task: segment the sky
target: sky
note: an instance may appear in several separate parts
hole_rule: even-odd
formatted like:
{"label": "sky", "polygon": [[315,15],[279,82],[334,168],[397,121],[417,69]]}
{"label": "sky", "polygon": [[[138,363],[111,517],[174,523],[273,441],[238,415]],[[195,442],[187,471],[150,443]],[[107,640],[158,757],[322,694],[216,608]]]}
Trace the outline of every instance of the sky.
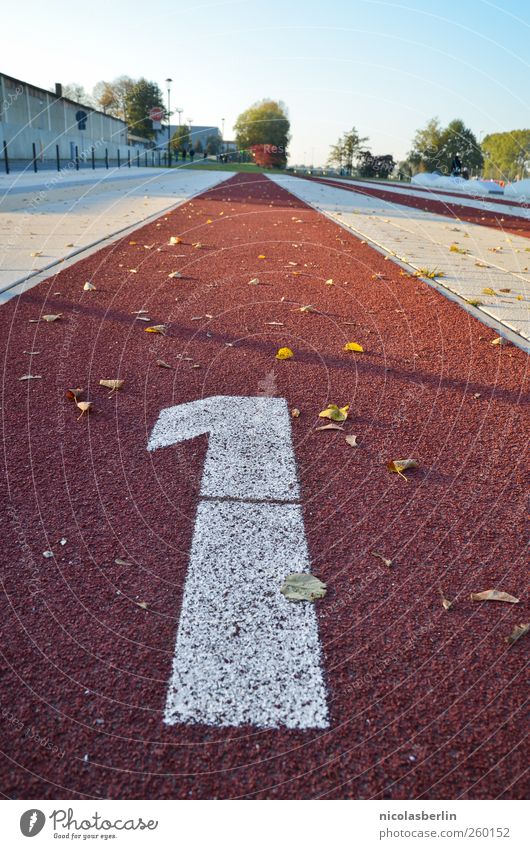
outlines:
{"label": "sky", "polygon": [[436,115],[444,125],[454,118],[462,118],[480,140],[486,133],[530,127],[529,82],[530,5],[527,0],[444,0],[406,0],[402,3],[389,0],[241,0],[135,2],[131,0],[93,0],[86,6],[73,5],[70,0],[55,0],[50,4],[26,0],[22,15],[15,3],[4,4],[1,25],[0,72],[51,90],[56,82],[77,82],[89,90],[101,79],[111,80],[122,74],[154,80],[165,90],[165,78],[172,77],[171,106],[183,107],[182,119],[201,125],[225,126],[225,139],[233,138],[232,127],[239,113],[264,96],[285,102],[291,123],[290,163],[325,164],[330,147],[343,132],[355,126],[374,154],[392,153],[397,160],[407,155],[415,131]]}

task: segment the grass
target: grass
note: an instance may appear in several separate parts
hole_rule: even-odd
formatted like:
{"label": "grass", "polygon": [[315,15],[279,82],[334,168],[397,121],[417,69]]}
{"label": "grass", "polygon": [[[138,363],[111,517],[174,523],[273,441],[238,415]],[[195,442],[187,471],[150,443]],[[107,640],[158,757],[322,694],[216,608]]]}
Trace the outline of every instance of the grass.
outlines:
{"label": "grass", "polygon": [[208,162],[203,164],[184,162],[180,161],[171,167],[190,169],[194,168],[195,170],[222,171],[244,173],[271,173],[282,174],[289,173],[284,169],[278,169],[264,168],[251,163],[238,163],[232,162],[226,163]]}

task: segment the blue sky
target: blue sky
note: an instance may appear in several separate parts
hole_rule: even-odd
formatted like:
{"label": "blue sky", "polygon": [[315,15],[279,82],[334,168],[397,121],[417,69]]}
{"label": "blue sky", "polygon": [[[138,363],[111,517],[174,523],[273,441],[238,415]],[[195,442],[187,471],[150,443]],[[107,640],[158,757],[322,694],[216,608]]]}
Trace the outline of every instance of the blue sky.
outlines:
{"label": "blue sky", "polygon": [[28,0],[20,7],[10,2],[2,12],[1,72],[50,89],[56,81],[81,83],[89,90],[97,81],[122,75],[145,76],[164,86],[165,77],[173,77],[172,106],[183,106],[183,118],[192,118],[194,123],[220,125],[225,117],[225,138],[232,138],[232,126],[239,112],[261,97],[281,98],[288,106],[292,128],[290,162],[325,162],[331,142],[354,124],[362,135],[368,135],[373,152],[405,156],[415,130],[435,115],[444,123],[459,116],[478,134],[530,126],[529,81],[530,8],[525,0],[445,0],[406,0],[402,3],[379,0],[230,0],[214,2],[163,0],[152,3],[117,0],[91,0],[90,4],[74,6],[70,0],[55,0],[50,4]]}

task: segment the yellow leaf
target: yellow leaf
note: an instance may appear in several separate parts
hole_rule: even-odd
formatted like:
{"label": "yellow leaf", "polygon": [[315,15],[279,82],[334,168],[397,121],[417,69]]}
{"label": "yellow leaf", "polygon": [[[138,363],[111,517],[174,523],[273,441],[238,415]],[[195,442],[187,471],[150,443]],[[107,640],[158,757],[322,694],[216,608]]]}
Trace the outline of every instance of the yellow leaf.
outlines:
{"label": "yellow leaf", "polygon": [[277,351],[276,356],[275,354],[276,359],[283,360],[291,358],[295,355],[290,348],[286,347],[282,347]]}
{"label": "yellow leaf", "polygon": [[325,281],[325,285],[334,285],[334,282],[332,278],[329,279]]}
{"label": "yellow leaf", "polygon": [[360,344],[353,342],[349,342],[344,345],[343,350],[346,351],[360,352],[364,352],[364,348]]}
{"label": "yellow leaf", "polygon": [[258,259],[262,260],[266,258],[266,256],[264,255],[260,255],[259,254]]}
{"label": "yellow leaf", "polygon": [[346,420],[348,416],[349,405],[345,405],[344,407],[340,408],[335,404],[329,404],[327,408],[319,413],[319,417],[328,418],[332,420],[337,422],[341,422]]}
{"label": "yellow leaf", "polygon": [[145,328],[145,332],[156,333],[160,334],[165,335],[167,329],[167,325],[161,324],[159,325],[153,325],[149,327]]}
{"label": "yellow leaf", "polygon": [[182,243],[182,239],[180,237],[176,236],[171,236],[169,240],[168,245],[175,245],[180,244]]}
{"label": "yellow leaf", "polygon": [[417,460],[412,459],[408,459],[402,459],[390,461],[386,464],[389,471],[398,474],[406,480],[408,479],[402,474],[404,470],[416,468],[420,465]]}
{"label": "yellow leaf", "polygon": [[495,601],[513,603],[519,603],[519,599],[508,593],[494,589],[490,589],[479,593],[472,593],[469,598],[473,601]]}
{"label": "yellow leaf", "polygon": [[496,296],[496,294],[495,290],[490,287],[485,287],[482,291],[483,294],[491,296]]}
{"label": "yellow leaf", "polygon": [[292,418],[296,418],[300,417],[301,413],[299,409],[297,408],[293,408],[291,411],[291,416]]}

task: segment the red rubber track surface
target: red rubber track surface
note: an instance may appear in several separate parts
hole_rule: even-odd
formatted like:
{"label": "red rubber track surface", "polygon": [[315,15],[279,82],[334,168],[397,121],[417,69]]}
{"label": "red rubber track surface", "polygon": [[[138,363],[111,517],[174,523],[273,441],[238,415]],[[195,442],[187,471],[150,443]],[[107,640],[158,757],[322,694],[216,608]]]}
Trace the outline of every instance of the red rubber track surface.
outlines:
{"label": "red rubber track surface", "polygon": [[530,219],[524,218],[503,210],[498,212],[472,207],[453,199],[446,202],[428,198],[414,196],[385,190],[385,188],[349,185],[324,178],[314,177],[309,178],[302,177],[298,179],[307,179],[337,188],[363,195],[376,197],[389,202],[394,205],[401,205],[454,218],[458,220],[489,227],[524,237],[530,237]]}
{"label": "red rubber track surface", "polygon": [[[504,640],[516,623],[528,621],[523,554],[524,460],[528,431],[522,399],[527,358],[517,347],[491,347],[493,333],[421,281],[401,275],[399,268],[262,176],[239,175],[121,241],[79,262],[1,308],[4,358],[2,394],[4,477],[8,494],[3,529],[1,792],[17,798],[519,798],[524,796],[524,638],[510,648]],[[206,444],[203,437],[150,455],[146,443],[161,408],[215,394],[256,395],[265,387],[302,411],[292,426],[314,573],[328,583],[328,596],[316,604],[332,722],[325,732],[163,725],[162,718]],[[345,432],[316,432],[317,414],[329,403],[352,404]],[[520,605],[471,603],[469,593],[497,587],[522,598]],[[80,420],[64,389],[83,386],[98,409]],[[385,469],[387,459],[415,456],[422,465],[406,482]],[[168,323],[167,337],[149,334],[131,312],[145,308],[153,323]],[[111,398],[98,382],[123,377],[126,386]],[[449,613],[442,610],[438,586],[457,603]],[[30,369],[42,379],[19,382],[29,371],[29,350],[39,351]],[[293,360],[275,361],[278,346],[293,348]],[[363,344],[363,355],[342,352],[347,340]],[[29,323],[40,315],[60,312],[61,321]],[[371,555],[373,550],[395,560],[391,569]],[[346,432],[358,435],[357,450],[345,443]],[[185,244],[168,247],[169,236],[181,235]],[[158,357],[177,367],[173,371],[156,366]],[[81,291],[90,278],[98,291]],[[295,311],[311,303],[318,313]],[[257,275],[264,286],[247,285]],[[183,279],[167,279],[178,268]]]}
{"label": "red rubber track surface", "polygon": [[[407,190],[427,194],[431,194],[447,196],[454,199],[455,196],[474,201],[484,201],[488,203],[517,207],[521,205],[521,201],[509,199],[503,196],[495,195],[480,195],[462,192],[458,192],[423,186],[413,183],[401,183],[394,181],[381,180],[376,182],[376,186],[383,186],[387,185],[406,194]],[[338,182],[337,178],[328,178],[334,180]],[[362,183],[362,177],[358,180]]]}

